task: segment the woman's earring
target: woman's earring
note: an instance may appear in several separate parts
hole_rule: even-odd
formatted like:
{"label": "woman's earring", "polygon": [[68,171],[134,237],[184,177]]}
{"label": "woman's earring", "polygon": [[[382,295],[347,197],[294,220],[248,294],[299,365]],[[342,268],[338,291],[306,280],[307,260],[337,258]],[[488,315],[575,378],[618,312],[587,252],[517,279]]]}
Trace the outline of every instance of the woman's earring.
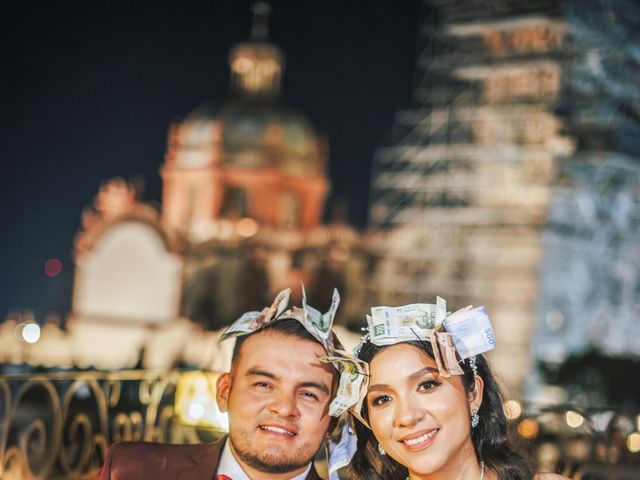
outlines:
{"label": "woman's earring", "polygon": [[377,447],[380,454],[381,455],[383,456],[386,455],[386,452],[382,445],[379,442]]}
{"label": "woman's earring", "polygon": [[471,422],[471,426],[472,428],[476,428],[478,426],[480,419],[479,415],[476,411],[472,411]]}

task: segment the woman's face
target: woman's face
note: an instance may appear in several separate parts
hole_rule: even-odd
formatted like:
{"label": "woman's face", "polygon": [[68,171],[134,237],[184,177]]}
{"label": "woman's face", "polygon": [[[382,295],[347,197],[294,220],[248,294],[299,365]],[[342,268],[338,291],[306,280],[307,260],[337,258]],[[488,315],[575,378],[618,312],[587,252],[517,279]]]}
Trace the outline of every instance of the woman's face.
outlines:
{"label": "woman's face", "polygon": [[482,395],[482,381],[476,376],[476,388],[469,395],[465,390],[460,376],[442,377],[439,373],[435,361],[417,348],[406,344],[399,344],[385,348],[374,357],[370,365],[370,385],[367,397],[370,424],[377,440],[394,460],[407,467],[412,475],[423,475],[440,471],[465,471],[469,464],[478,465],[470,435],[470,410],[478,410]]}

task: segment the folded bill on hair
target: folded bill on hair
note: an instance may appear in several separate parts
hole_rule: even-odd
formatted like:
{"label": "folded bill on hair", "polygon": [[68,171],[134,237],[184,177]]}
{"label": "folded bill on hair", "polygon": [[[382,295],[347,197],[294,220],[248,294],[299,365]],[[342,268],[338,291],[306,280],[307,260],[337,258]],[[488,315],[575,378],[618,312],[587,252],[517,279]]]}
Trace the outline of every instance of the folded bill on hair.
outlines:
{"label": "folded bill on hair", "polygon": [[[468,306],[450,315],[446,316],[446,301],[437,296],[437,304],[413,304],[397,307],[380,306],[371,308],[371,316],[367,315],[370,339],[373,344],[380,346],[389,345],[402,342],[419,340],[426,341],[434,338],[434,332],[444,330],[450,333],[456,352],[461,360],[486,352],[495,348],[495,342],[492,327],[485,308]],[[453,367],[452,349],[442,351],[447,353],[447,363]],[[445,342],[451,342],[443,337],[440,343],[445,348]]]}
{"label": "folded bill on hair", "polygon": [[444,323],[445,330],[452,334],[452,339],[461,360],[489,351],[495,348],[495,341],[492,328],[489,317],[484,306],[473,308],[468,307],[458,311],[447,317]]}
{"label": "folded bill on hair", "polygon": [[380,306],[371,308],[371,316],[367,316],[371,342],[377,345],[388,345],[402,341],[427,340],[431,338],[432,332],[446,317],[446,302],[438,296],[438,304],[430,304],[420,303],[397,307]]}
{"label": "folded bill on hair", "polygon": [[302,285],[302,311],[303,309],[302,321],[306,329],[324,344],[329,338],[337,310],[340,303],[340,296],[338,290],[334,288],[333,292],[331,305],[328,311],[322,314],[314,308],[307,305],[305,288]]}
{"label": "folded bill on hair", "polygon": [[323,357],[322,361],[331,362],[336,365],[340,372],[340,380],[336,395],[329,407],[329,414],[336,417],[341,415],[344,411],[357,404],[360,399],[363,392],[363,385],[366,389],[366,379],[368,374],[366,364],[352,356],[336,356]]}
{"label": "folded bill on hair", "polygon": [[292,289],[288,288],[278,293],[274,301],[270,307],[266,307],[261,311],[252,311],[244,314],[229,327],[225,331],[221,337],[220,341],[230,338],[255,332],[270,323],[272,319],[277,318],[287,308]]}
{"label": "folded bill on hair", "polygon": [[453,342],[451,332],[436,331],[435,334],[435,341],[432,341],[433,352],[439,371],[446,377],[453,375],[463,375],[464,372],[458,362],[455,345]]}

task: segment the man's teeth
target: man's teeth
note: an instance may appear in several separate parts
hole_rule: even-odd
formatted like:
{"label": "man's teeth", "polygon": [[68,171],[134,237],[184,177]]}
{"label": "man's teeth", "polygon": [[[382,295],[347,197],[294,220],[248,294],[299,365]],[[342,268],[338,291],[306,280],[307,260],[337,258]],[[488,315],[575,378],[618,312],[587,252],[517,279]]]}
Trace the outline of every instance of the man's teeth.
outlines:
{"label": "man's teeth", "polygon": [[296,435],[294,433],[284,429],[278,427],[272,426],[261,426],[260,428],[263,430],[273,431],[274,432],[284,434],[291,436],[292,436]]}
{"label": "man's teeth", "polygon": [[432,430],[432,431],[414,439],[406,440],[403,442],[410,446],[413,446],[424,442],[435,435],[437,432],[437,430]]}

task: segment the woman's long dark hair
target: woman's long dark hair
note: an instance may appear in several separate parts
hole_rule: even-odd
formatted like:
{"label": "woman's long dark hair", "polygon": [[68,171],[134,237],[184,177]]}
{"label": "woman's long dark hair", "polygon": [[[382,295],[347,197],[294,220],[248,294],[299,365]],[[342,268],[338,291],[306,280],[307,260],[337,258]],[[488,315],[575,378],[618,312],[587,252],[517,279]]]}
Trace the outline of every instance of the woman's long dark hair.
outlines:
{"label": "woman's long dark hair", "polygon": [[[501,394],[487,361],[483,355],[477,355],[477,373],[483,379],[484,385],[482,402],[478,413],[480,421],[477,427],[471,430],[471,436],[478,461],[483,461],[486,468],[496,473],[500,480],[531,480],[535,474],[534,464],[515,450],[510,440],[508,424],[503,408]],[[357,451],[351,463],[351,469],[357,479],[370,480],[405,480],[409,474],[407,468],[396,462],[387,455],[379,455],[377,448],[378,443],[371,430],[354,420],[358,440]],[[471,392],[475,384],[474,375],[467,361],[460,363],[464,373],[461,379],[466,391]],[[359,358],[370,363],[376,354],[386,347],[379,347],[367,342],[360,351]],[[430,343],[406,342],[433,358],[433,353]],[[368,419],[367,403],[365,402],[361,414]]]}

